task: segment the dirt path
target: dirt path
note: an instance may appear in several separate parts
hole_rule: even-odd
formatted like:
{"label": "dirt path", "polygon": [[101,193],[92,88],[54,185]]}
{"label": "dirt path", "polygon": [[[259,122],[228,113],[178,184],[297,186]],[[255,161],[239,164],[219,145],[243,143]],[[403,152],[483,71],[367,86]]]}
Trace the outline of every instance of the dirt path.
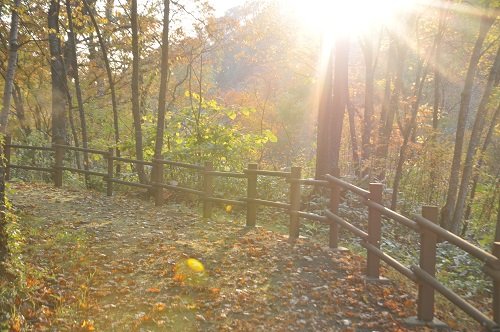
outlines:
{"label": "dirt path", "polygon": [[[101,193],[54,188],[44,185],[13,184],[12,202],[21,215],[19,225],[26,238],[22,251],[23,259],[33,272],[25,277],[26,286],[38,295],[29,299],[19,299],[20,310],[17,318],[26,330],[143,331],[396,331],[407,331],[398,320],[414,314],[414,300],[391,286],[367,283],[362,277],[364,260],[348,253],[338,254],[309,241],[301,240],[293,246],[287,243],[286,237],[261,228],[245,229],[241,221],[220,220],[204,220],[197,214],[175,204],[158,208],[149,202],[124,196],[107,197]],[[188,258],[195,258],[203,264],[204,272],[198,265],[187,267]]]}

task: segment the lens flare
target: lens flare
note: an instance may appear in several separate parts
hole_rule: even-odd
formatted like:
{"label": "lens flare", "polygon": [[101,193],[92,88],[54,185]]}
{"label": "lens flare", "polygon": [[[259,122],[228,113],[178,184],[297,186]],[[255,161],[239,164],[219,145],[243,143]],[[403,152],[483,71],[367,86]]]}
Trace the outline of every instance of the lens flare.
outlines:
{"label": "lens flare", "polygon": [[193,271],[199,273],[204,271],[205,269],[203,264],[198,260],[193,258],[189,258],[186,262],[187,266]]}

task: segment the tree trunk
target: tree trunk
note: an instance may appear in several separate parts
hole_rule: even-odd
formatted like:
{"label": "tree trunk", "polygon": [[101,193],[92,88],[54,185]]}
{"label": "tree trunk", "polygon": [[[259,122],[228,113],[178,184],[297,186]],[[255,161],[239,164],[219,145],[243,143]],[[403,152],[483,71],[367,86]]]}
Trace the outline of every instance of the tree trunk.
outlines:
{"label": "tree trunk", "polygon": [[441,72],[442,68],[440,66],[442,47],[442,40],[444,36],[446,27],[446,21],[448,13],[448,3],[446,3],[446,7],[440,9],[440,13],[438,25],[438,29],[435,43],[434,64],[434,89],[433,112],[433,117],[432,126],[435,134],[438,128],[439,122],[439,118],[440,108],[442,97],[441,90],[442,80],[442,76]]}
{"label": "tree trunk", "polygon": [[498,84],[500,69],[500,47],[497,51],[496,57],[489,74],[487,83],[477,111],[475,120],[470,138],[462,173],[462,177],[457,199],[455,206],[453,217],[449,230],[455,233],[458,233],[462,220],[468,190],[473,168],[473,162],[481,137],[483,130],[486,117],[489,110],[489,102],[493,90]]}
{"label": "tree trunk", "polygon": [[0,115],[0,133],[5,135],[7,131],[8,117],[10,111],[11,99],[14,82],[14,78],[17,61],[17,53],[18,45],[17,40],[19,20],[18,8],[21,2],[20,0],[15,0],[13,6],[12,10],[11,23],[9,35],[9,51],[7,68],[5,78],[3,98],[3,106]]}
{"label": "tree trunk", "polygon": [[21,89],[18,84],[14,83],[14,88],[12,91],[12,95],[13,97],[16,110],[16,116],[19,122],[19,124],[21,128],[26,136],[29,136],[31,132],[31,129],[29,125],[26,121],[26,116],[24,103]]}
{"label": "tree trunk", "polygon": [[433,197],[437,190],[437,186],[436,181],[431,180],[436,178],[437,169],[435,164],[436,158],[434,146],[435,146],[438,133],[440,112],[444,101],[443,84],[442,85],[443,78],[441,65],[442,41],[443,40],[446,28],[446,21],[448,13],[447,2],[444,8],[440,8],[440,13],[438,25],[438,29],[436,39],[436,45],[434,57],[434,81],[433,102],[432,125],[433,131],[430,138],[432,148],[430,152],[431,161],[429,174],[430,184],[429,182],[430,187],[428,191],[429,195],[429,203],[433,201]]}
{"label": "tree trunk", "polygon": [[[88,136],[87,131],[86,118],[84,110],[82,94],[79,75],[78,66],[77,54],[76,49],[77,43],[74,31],[74,27],[72,15],[71,4],[71,0],[66,0],[66,8],[68,19],[68,43],[70,48],[71,56],[71,61],[72,75],[74,79],[75,89],[77,99],[80,124],[82,139],[82,144],[83,148],[88,148]],[[87,152],[83,152],[84,160],[84,169],[89,171],[89,157]],[[88,188],[90,184],[90,176],[87,174],[85,174],[85,183]]]}
{"label": "tree trunk", "polygon": [[333,87],[332,110],[332,114],[330,126],[330,139],[332,153],[328,171],[331,172],[336,172],[340,167],[340,155],[342,132],[344,115],[347,103],[348,91],[348,69],[349,47],[349,41],[346,39],[340,39],[336,41],[335,48],[335,61]]}
{"label": "tree trunk", "polygon": [[481,18],[479,33],[472,52],[462,92],[458,117],[454,150],[452,164],[450,172],[449,183],[447,193],[446,203],[441,210],[441,225],[447,229],[451,228],[453,212],[455,207],[459,182],[459,176],[461,165],[461,160],[464,141],[465,131],[471,96],[474,79],[481,54],[481,49],[487,34],[493,23],[494,19],[490,16],[484,14]]}
{"label": "tree trunk", "polygon": [[323,82],[321,89],[318,112],[317,135],[316,158],[316,165],[315,178],[320,179],[329,172],[329,164],[331,149],[331,142],[329,138],[329,125],[331,121],[332,114],[331,112],[333,101],[333,96],[332,92],[333,88],[333,50],[329,56],[324,73]]}
{"label": "tree trunk", "polygon": [[61,144],[66,142],[66,123],[67,111],[66,113],[67,98],[66,79],[63,60],[61,50],[61,43],[59,37],[59,15],[60,5],[59,0],[51,0],[48,13],[49,43],[51,70],[52,96],[52,141]]}
{"label": "tree trunk", "polygon": [[472,208],[472,204],[475,198],[476,189],[479,182],[480,175],[480,171],[484,163],[484,156],[493,136],[498,119],[500,116],[500,104],[496,110],[494,114],[490,125],[481,149],[479,159],[474,169],[475,173],[473,178],[472,183],[469,199],[464,217],[464,225],[460,234],[464,237],[466,232],[471,213]]}
{"label": "tree trunk", "polygon": [[[71,96],[67,90],[67,99],[69,107],[68,108],[68,118],[72,136],[73,137],[74,145],[75,147],[79,147],[79,141],[78,134],[74,121],[74,114],[73,110],[74,110],[73,104]],[[75,160],[77,168],[77,169],[81,169],[81,163],[79,151],[75,151]],[[65,75],[65,79],[66,81],[66,77]],[[70,144],[71,146],[71,143],[67,143]],[[67,85],[67,80],[66,83]]]}
{"label": "tree trunk", "polygon": [[[17,40],[19,17],[17,10],[20,5],[20,0],[15,0],[12,9],[11,24],[9,36],[9,56],[5,80],[3,99],[3,107],[0,116],[0,140],[2,144],[5,135],[7,131],[8,117],[10,110],[10,105],[14,82],[14,78],[17,59],[17,49],[18,47]],[[7,210],[5,196],[5,166],[4,162],[3,149],[1,149],[0,154],[0,275],[4,274],[4,263],[8,256],[8,235],[6,229],[7,222],[5,214]]]}
{"label": "tree trunk", "polygon": [[496,226],[495,237],[494,241],[496,242],[500,242],[500,195],[499,197],[497,211],[497,219]]}
{"label": "tree trunk", "polygon": [[349,100],[347,102],[347,106],[349,123],[349,127],[351,143],[352,155],[355,174],[357,176],[361,176],[361,163],[359,153],[358,140],[356,132],[355,121],[355,108]]}
{"label": "tree trunk", "polygon": [[[136,158],[139,160],[144,160],[143,151],[140,104],[139,77],[140,56],[139,52],[138,23],[137,0],[132,0],[131,7],[131,17],[132,39],[132,52],[133,56],[132,69],[132,82],[131,86],[132,98],[132,109],[135,138],[135,148]],[[138,164],[136,165],[140,183],[147,183],[143,164]]]}
{"label": "tree trunk", "polygon": [[[116,94],[114,81],[113,76],[109,62],[107,48],[94,15],[89,5],[88,0],[83,0],[83,3],[91,20],[93,26],[97,35],[101,50],[104,62],[111,94],[112,103],[113,119],[114,132],[115,144],[115,153],[118,158],[121,155],[119,146],[120,142],[119,127],[118,110]],[[119,174],[120,172],[120,163],[116,163],[116,173]]]}
{"label": "tree trunk", "polygon": [[403,166],[406,159],[406,154],[408,147],[409,140],[411,135],[412,131],[416,130],[416,121],[420,105],[420,101],[422,96],[423,87],[425,83],[427,77],[428,67],[428,59],[424,66],[422,76],[417,81],[416,87],[418,87],[414,95],[414,102],[412,107],[411,118],[403,134],[403,142],[400,148],[399,156],[396,170],[393,183],[393,188],[391,202],[391,210],[396,210],[397,206],[397,202],[399,187],[402,176]]}
{"label": "tree trunk", "polygon": [[416,89],[413,96],[414,101],[412,107],[411,118],[403,134],[403,142],[400,148],[399,156],[393,183],[391,203],[391,209],[396,211],[397,205],[397,200],[399,192],[399,187],[402,176],[404,163],[406,160],[406,154],[411,134],[413,132],[415,137],[417,132],[416,127],[416,121],[424,87],[427,77],[429,68],[430,60],[436,53],[438,49],[438,45],[441,43],[442,35],[441,29],[438,29],[434,42],[421,66],[419,65],[420,69],[415,84]]}
{"label": "tree trunk", "polygon": [[377,156],[378,161],[380,164],[378,168],[380,173],[378,175],[379,181],[383,181],[386,177],[386,168],[385,161],[386,161],[389,149],[389,144],[392,133],[396,111],[399,106],[400,98],[403,88],[403,77],[404,61],[406,56],[407,48],[394,39],[391,43],[391,54],[388,58],[388,67],[394,67],[394,88],[391,94],[391,82],[392,70],[388,70],[388,75],[386,79],[386,88],[383,107],[384,109],[384,120],[379,131],[379,138]]}
{"label": "tree trunk", "polygon": [[166,102],[166,96],[168,80],[169,66],[169,28],[170,20],[169,16],[170,0],[164,0],[163,27],[162,34],[161,57],[160,87],[159,92],[158,115],[156,137],[155,143],[154,158],[157,159],[162,159],[162,154],[163,142],[165,126]]}
{"label": "tree trunk", "polygon": [[[373,44],[371,40],[365,37],[362,47],[365,60],[365,107],[362,138],[362,162],[366,163],[369,159],[371,155],[371,144],[372,128],[374,108],[374,70],[375,72],[374,63]],[[366,171],[364,169],[361,175],[365,175]]]}

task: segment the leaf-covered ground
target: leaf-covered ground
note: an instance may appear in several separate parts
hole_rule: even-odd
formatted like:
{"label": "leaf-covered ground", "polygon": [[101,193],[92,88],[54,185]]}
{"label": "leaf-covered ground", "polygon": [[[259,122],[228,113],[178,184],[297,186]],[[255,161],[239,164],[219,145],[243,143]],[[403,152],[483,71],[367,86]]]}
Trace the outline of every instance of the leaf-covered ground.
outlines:
{"label": "leaf-covered ground", "polygon": [[[135,331],[407,331],[400,320],[415,314],[414,299],[390,283],[369,283],[363,277],[364,259],[349,253],[337,253],[303,238],[293,245],[289,244],[286,237],[261,227],[246,229],[241,221],[231,220],[230,215],[224,220],[204,220],[195,212],[174,204],[156,207],[150,202],[124,195],[109,197],[97,192],[59,189],[39,184],[14,184],[11,200],[18,214],[19,241],[23,238],[24,243],[16,254],[26,266],[20,280],[27,292],[12,292],[17,310],[7,314],[12,330]],[[193,269],[186,264],[188,258],[195,258],[203,264],[204,272],[198,265]],[[2,281],[2,287],[7,287],[7,281]]]}

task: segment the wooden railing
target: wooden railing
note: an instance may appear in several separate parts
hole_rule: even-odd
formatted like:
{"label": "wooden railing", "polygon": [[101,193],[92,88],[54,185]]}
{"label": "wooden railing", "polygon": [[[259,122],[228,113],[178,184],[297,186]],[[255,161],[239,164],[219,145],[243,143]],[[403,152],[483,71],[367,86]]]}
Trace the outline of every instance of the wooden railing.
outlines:
{"label": "wooden railing", "polygon": [[[38,147],[14,144],[7,137],[3,151],[6,159],[6,175],[8,179],[11,169],[20,169],[53,173],[54,186],[62,186],[64,170],[103,178],[107,185],[106,192],[110,197],[113,193],[113,183],[148,189],[154,193],[156,206],[162,204],[164,189],[183,192],[199,196],[203,204],[203,217],[208,218],[212,215],[213,203],[220,203],[246,207],[246,226],[256,226],[258,207],[265,206],[281,209],[290,216],[289,235],[291,241],[299,237],[301,219],[316,221],[329,225],[329,244],[331,248],[339,248],[339,227],[346,229],[360,239],[362,244],[367,251],[366,274],[367,280],[375,281],[380,280],[380,261],[384,262],[418,285],[417,316],[408,319],[408,324],[429,325],[436,323],[434,315],[434,299],[436,290],[491,332],[500,330],[500,242],[494,242],[493,253],[489,253],[440,227],[437,223],[438,219],[438,208],[434,206],[423,206],[421,216],[409,218],[387,208],[382,203],[383,184],[371,183],[368,190],[353,185],[340,179],[338,169],[333,172],[322,180],[301,179],[301,167],[292,167],[290,172],[259,170],[257,164],[250,164],[242,173],[214,171],[212,164],[208,162],[202,166],[167,160],[144,161],[114,156],[112,147],[106,151],[91,149],[86,149],[57,144],[50,147]],[[438,241],[447,241],[485,263],[483,272],[493,280],[492,318],[482,312],[436,279],[436,249]],[[407,266],[388,254],[382,251],[380,246],[382,235],[382,217],[392,220],[420,234],[419,265]],[[368,209],[368,214],[366,230],[361,229],[339,216],[338,211],[341,189],[349,191],[362,198],[364,204]],[[276,177],[284,179],[289,183],[289,202],[279,202],[261,199],[258,194],[258,177]],[[301,211],[301,189],[305,186],[324,187],[330,194],[329,204],[322,215]],[[64,157],[67,150],[102,155],[107,161],[107,173],[64,166]],[[126,181],[114,177],[114,167],[116,162],[147,165],[153,167],[152,180],[149,184]],[[49,152],[54,154],[54,167],[44,167],[17,165],[10,163],[12,150],[29,149]],[[165,165],[193,170],[201,175],[201,190],[170,184],[163,181]],[[238,178],[247,180],[246,198],[223,198],[214,196],[214,178]]]}

